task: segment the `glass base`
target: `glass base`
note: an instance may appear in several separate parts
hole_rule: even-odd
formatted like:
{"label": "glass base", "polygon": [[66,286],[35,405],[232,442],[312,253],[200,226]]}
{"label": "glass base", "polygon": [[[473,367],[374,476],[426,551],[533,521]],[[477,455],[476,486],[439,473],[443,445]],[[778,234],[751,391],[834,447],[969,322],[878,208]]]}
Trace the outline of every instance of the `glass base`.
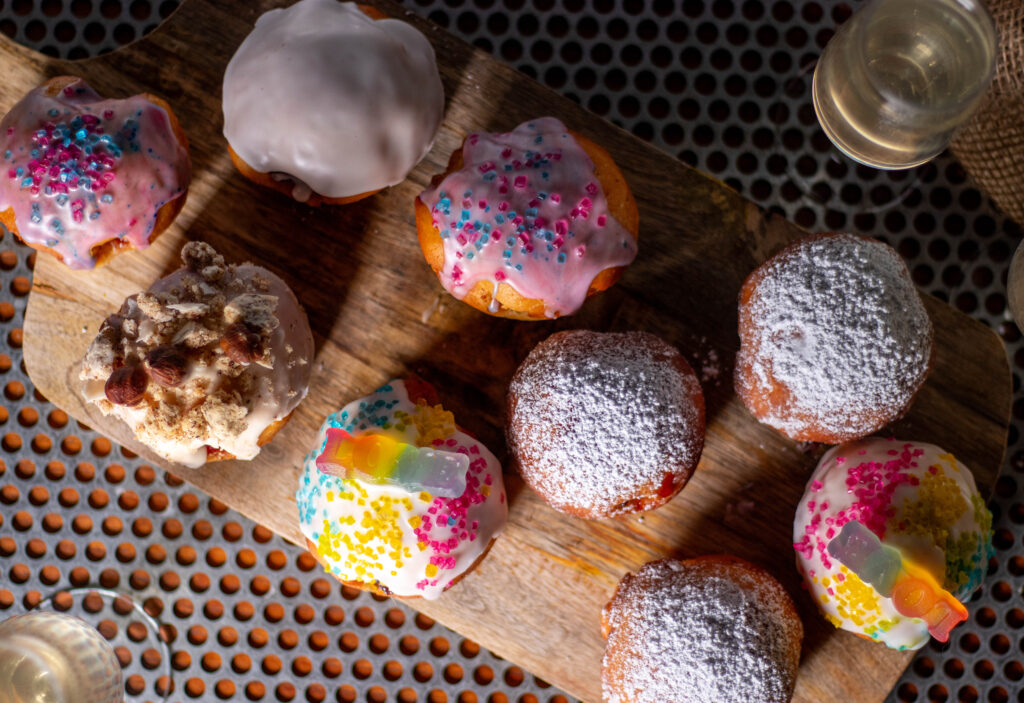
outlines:
{"label": "glass base", "polygon": [[[775,168],[768,168],[780,181],[778,190],[783,200],[827,208],[834,199],[840,199],[845,206],[861,204],[862,213],[876,213],[888,210],[903,202],[921,183],[921,165],[898,170],[873,167],[853,158],[830,139],[818,121],[812,98],[812,81],[816,61],[798,69],[795,75],[783,80],[780,97],[768,107],[765,113],[774,135],[771,158]],[[814,127],[810,139],[805,136],[809,127]]]}
{"label": "glass base", "polygon": [[86,587],[59,591],[42,600],[34,610],[50,610],[75,616],[94,626],[113,647],[121,667],[125,686],[125,701],[167,701],[173,691],[174,685],[172,677],[170,642],[172,636],[150,611],[154,606],[147,609],[147,602],[139,603],[129,595],[101,588]]}

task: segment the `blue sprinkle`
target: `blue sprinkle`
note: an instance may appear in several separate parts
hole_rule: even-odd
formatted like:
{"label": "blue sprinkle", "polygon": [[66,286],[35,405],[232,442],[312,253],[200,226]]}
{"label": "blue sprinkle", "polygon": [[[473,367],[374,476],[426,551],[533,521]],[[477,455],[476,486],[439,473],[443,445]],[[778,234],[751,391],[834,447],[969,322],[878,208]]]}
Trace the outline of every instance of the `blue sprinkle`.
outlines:
{"label": "blue sprinkle", "polygon": [[100,198],[101,202],[108,204],[112,203],[114,199],[112,195],[108,193],[109,194],[105,194]]}
{"label": "blue sprinkle", "polygon": [[538,209],[536,208],[528,208],[526,211],[526,216],[531,217],[535,217],[538,213]]}
{"label": "blue sprinkle", "polygon": [[472,190],[466,190],[463,195],[464,198],[469,198],[472,194]]}
{"label": "blue sprinkle", "polygon": [[543,142],[543,135],[539,135],[535,138],[534,143],[539,144]]}
{"label": "blue sprinkle", "polygon": [[507,171],[511,171],[513,170],[513,166],[510,164],[505,164],[504,166],[504,170]]}
{"label": "blue sprinkle", "polygon": [[500,225],[504,223],[505,219],[504,215],[503,215],[499,213],[499,214],[495,216],[495,222]]}
{"label": "blue sprinkle", "polygon": [[465,255],[466,259],[473,259],[474,257],[474,253],[472,250],[468,250]]}
{"label": "blue sprinkle", "polygon": [[492,170],[485,173],[483,177],[483,181],[489,182],[495,180],[496,176],[496,172]]}
{"label": "blue sprinkle", "polygon": [[56,199],[58,206],[62,206],[66,205],[69,199],[66,194],[59,194]]}
{"label": "blue sprinkle", "polygon": [[57,117],[60,115],[60,111],[58,109],[54,108],[50,109],[48,113],[50,117]]}
{"label": "blue sprinkle", "polygon": [[27,187],[31,186],[33,181],[32,177],[25,177],[21,182],[21,187]]}
{"label": "blue sprinkle", "polygon": [[95,220],[99,218],[101,213],[97,210],[92,212],[89,217],[90,220]]}
{"label": "blue sprinkle", "polygon": [[512,252],[507,249],[503,251],[503,258],[511,258]]}
{"label": "blue sprinkle", "polygon": [[88,134],[86,130],[85,129],[81,129],[75,132],[75,138],[79,140],[84,140]]}
{"label": "blue sprinkle", "polygon": [[553,245],[549,244],[547,244],[546,247],[547,251],[552,252],[554,249]]}
{"label": "blue sprinkle", "polygon": [[542,201],[547,199],[547,193],[545,192],[541,191],[537,193],[537,195],[538,199],[542,200]]}
{"label": "blue sprinkle", "polygon": [[522,271],[522,264],[516,264],[515,266],[516,270],[521,271]]}
{"label": "blue sprinkle", "polygon": [[61,221],[57,218],[53,218],[51,221],[50,226],[56,230],[60,231],[62,227]]}
{"label": "blue sprinkle", "polygon": [[549,174],[547,171],[543,171],[541,175],[544,180],[548,180],[549,176]]}
{"label": "blue sprinkle", "polygon": [[461,221],[468,221],[470,217],[470,212],[467,210],[462,210],[461,213]]}
{"label": "blue sprinkle", "polygon": [[439,197],[442,199],[447,199],[447,195],[445,191],[444,190],[440,190],[442,191],[439,191]]}
{"label": "blue sprinkle", "polygon": [[560,263],[565,263],[566,259],[566,253],[561,251],[558,255],[557,260]]}

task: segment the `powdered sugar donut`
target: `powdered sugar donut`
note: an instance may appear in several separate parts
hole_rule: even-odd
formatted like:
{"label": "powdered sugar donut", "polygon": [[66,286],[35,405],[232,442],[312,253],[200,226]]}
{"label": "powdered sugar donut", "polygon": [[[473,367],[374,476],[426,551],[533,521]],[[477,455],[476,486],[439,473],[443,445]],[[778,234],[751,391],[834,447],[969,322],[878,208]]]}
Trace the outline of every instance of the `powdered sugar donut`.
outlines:
{"label": "powdered sugar donut", "polygon": [[610,155],[600,146],[567,128],[555,118],[545,117],[528,121],[506,134],[472,133],[452,156],[445,174],[438,175],[416,201],[417,232],[425,258],[448,292],[479,310],[501,317],[528,320],[551,318],[573,314],[589,296],[612,286],[637,254],[638,212],[633,195]]}
{"label": "powdered sugar donut", "polygon": [[525,481],[552,507],[575,516],[594,519],[654,509],[671,499],[687,483],[699,460],[704,442],[704,397],[696,376],[679,351],[656,336],[645,332],[609,333],[569,331],[554,334],[536,346],[518,368],[507,391],[507,434],[509,449]]}
{"label": "powdered sugar donut", "polygon": [[32,248],[51,253],[72,269],[89,269],[104,264],[121,251],[145,248],[171,224],[184,205],[191,175],[187,140],[167,102],[147,93],[121,100],[101,98],[83,79],[64,75],[48,81],[19,101],[0,122],[0,156],[6,177],[0,176],[0,223]]}
{"label": "powdered sugar donut", "polygon": [[351,202],[401,182],[430,149],[444,112],[444,94],[432,46],[419,31],[401,20],[389,19],[372,7],[327,0],[301,0],[288,8],[272,10],[262,15],[228,64],[223,83],[224,132],[233,160],[243,174],[258,183],[278,189],[303,202],[338,204]]}
{"label": "powdered sugar donut", "polygon": [[[883,595],[870,581],[866,583],[834,553],[830,545],[850,522],[858,522],[884,545],[896,549],[904,562],[909,561],[934,579],[933,588],[943,588],[959,601],[966,602],[984,578],[992,551],[991,540],[992,517],[976,487],[971,471],[942,448],[926,443],[870,438],[834,447],[822,457],[797,508],[793,530],[797,564],[818,607],[832,624],[901,650],[921,648],[930,638],[928,617],[909,616],[897,607],[895,589]],[[946,633],[956,617],[943,628]]]}
{"label": "powdered sugar donut", "polygon": [[933,344],[932,325],[903,261],[892,248],[874,239],[848,234],[817,234],[794,243],[759,266],[744,282],[739,301],[740,349],[736,359],[735,390],[754,416],[794,440],[835,443],[867,436],[904,415],[930,370]]}
{"label": "powdered sugar donut", "polygon": [[771,575],[755,566],[732,556],[712,556],[683,561],[667,559],[646,564],[636,573],[625,575],[603,612],[602,627],[607,643],[602,666],[603,699],[608,703],[663,703],[674,700],[689,703],[787,703],[792,697],[800,655],[803,629],[791,598]]}
{"label": "powdered sugar donut", "polygon": [[329,572],[344,583],[381,594],[436,599],[481,560],[505,525],[508,510],[500,463],[487,448],[455,425],[453,415],[441,407],[434,388],[419,378],[392,381],[328,417],[305,461],[297,495],[300,523],[309,549]]}

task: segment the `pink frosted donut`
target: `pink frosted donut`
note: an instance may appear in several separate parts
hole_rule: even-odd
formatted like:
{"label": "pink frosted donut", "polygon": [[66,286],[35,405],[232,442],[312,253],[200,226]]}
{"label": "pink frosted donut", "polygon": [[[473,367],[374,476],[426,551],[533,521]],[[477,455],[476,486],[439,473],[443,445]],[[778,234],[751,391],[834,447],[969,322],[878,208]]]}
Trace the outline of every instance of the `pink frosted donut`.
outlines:
{"label": "pink frosted donut", "polygon": [[0,222],[30,247],[51,253],[72,269],[89,269],[106,263],[120,251],[145,248],[172,223],[184,204],[191,177],[191,168],[186,138],[166,101],[146,93],[121,100],[103,99],[82,79],[65,76],[54,78],[27,94],[0,122],[0,158],[6,177],[0,176]]}

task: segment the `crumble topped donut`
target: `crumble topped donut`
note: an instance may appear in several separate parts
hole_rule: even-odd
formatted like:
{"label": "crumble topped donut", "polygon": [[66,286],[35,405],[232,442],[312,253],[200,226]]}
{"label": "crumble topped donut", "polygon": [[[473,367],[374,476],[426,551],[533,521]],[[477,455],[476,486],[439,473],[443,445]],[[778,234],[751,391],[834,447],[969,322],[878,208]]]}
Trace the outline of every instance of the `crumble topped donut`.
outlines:
{"label": "crumble topped donut", "polygon": [[479,310],[499,316],[526,319],[554,318],[575,313],[589,295],[611,287],[637,254],[638,216],[635,201],[619,169],[602,147],[569,130],[554,117],[544,117],[525,122],[508,134],[472,133],[452,157],[447,172],[437,177],[416,200],[418,238],[427,260],[448,292]]}
{"label": "crumble topped donut", "polygon": [[793,532],[798,567],[819,609],[832,624],[900,650],[921,648],[929,639],[931,630],[944,642],[950,628],[967,614],[950,601],[948,611],[907,613],[900,600],[899,579],[892,576],[887,580],[865,570],[836,550],[853,539],[859,540],[864,554],[889,552],[894,574],[902,565],[915,580],[929,583],[928,596],[916,596],[917,605],[944,606],[939,588],[961,602],[966,602],[983,580],[992,553],[992,517],[976,487],[972,473],[951,454],[933,444],[870,438],[834,447],[822,457],[796,510]]}
{"label": "crumble topped donut", "polygon": [[308,391],[314,349],[311,331],[304,311],[287,285],[269,270],[250,264],[230,265],[206,243],[189,241],[180,252],[185,267],[155,282],[149,290],[127,298],[118,312],[106,318],[88,351],[80,374],[85,400],[95,403],[102,413],[120,418],[133,430],[137,439],[167,459],[195,468],[207,461],[235,458],[251,460],[284,424]]}
{"label": "crumble topped donut", "polygon": [[500,464],[487,448],[456,426],[452,414],[443,409],[432,386],[417,378],[395,379],[369,395],[352,402],[327,418],[303,467],[297,498],[301,527],[310,550],[333,576],[345,583],[389,596],[437,598],[480,561],[505,525],[508,511]]}
{"label": "crumble topped donut", "polygon": [[423,34],[405,22],[386,18],[373,8],[334,0],[301,0],[288,8],[271,10],[260,17],[227,66],[223,87],[224,133],[236,165],[250,179],[285,192],[301,202],[338,204],[351,202],[401,182],[430,149],[443,116],[444,94],[432,47]]}
{"label": "crumble topped donut", "polygon": [[7,178],[0,176],[0,222],[30,247],[51,253],[72,269],[90,269],[105,263],[121,250],[146,248],[173,221],[184,204],[192,174],[185,136],[166,102],[148,93],[121,100],[102,98],[81,78],[65,76],[51,79],[25,96],[0,122],[0,161]]}
{"label": "crumble topped donut", "polygon": [[607,643],[602,665],[603,700],[607,703],[664,703],[671,700],[692,703],[788,703],[792,697],[800,656],[803,628],[790,596],[770,574],[740,559],[723,555],[680,561],[666,559],[645,564],[637,573],[625,575],[602,614],[602,627]]}
{"label": "crumble topped donut", "polygon": [[536,346],[518,368],[508,389],[506,410],[508,446],[525,482],[555,509],[580,517],[594,519],[650,510],[664,504],[681,490],[697,466],[703,447],[705,425],[703,392],[695,374],[678,350],[654,335],[645,332],[605,333],[578,330],[555,333]]}
{"label": "crumble topped donut", "polygon": [[735,382],[736,392],[757,419],[796,441],[836,443],[867,436],[903,416],[930,371],[933,342],[932,325],[904,262],[892,248],[874,239],[849,234],[832,233],[809,236],[785,248],[751,273],[741,289],[739,308],[740,349],[737,356]]}

